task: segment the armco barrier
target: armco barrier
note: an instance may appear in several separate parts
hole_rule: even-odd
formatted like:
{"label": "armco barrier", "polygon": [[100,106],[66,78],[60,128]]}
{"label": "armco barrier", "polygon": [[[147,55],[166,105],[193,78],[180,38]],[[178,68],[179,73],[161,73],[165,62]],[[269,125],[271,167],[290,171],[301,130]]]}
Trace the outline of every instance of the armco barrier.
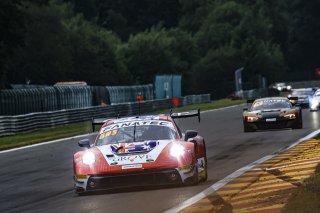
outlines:
{"label": "armco barrier", "polygon": [[[12,135],[20,132],[24,132],[56,126],[66,124],[84,121],[87,121],[93,118],[106,117],[116,117],[119,113],[121,117],[122,116],[137,115],[139,111],[139,107],[141,113],[146,113],[167,108],[168,109],[172,107],[171,99],[165,99],[161,100],[142,101],[139,106],[138,102],[113,105],[103,106],[99,106],[76,109],[63,110],[46,112],[32,113],[23,115],[9,116],[0,116],[0,136],[8,135]],[[188,104],[204,102],[208,102],[210,99],[210,95],[199,95],[197,96],[191,96],[194,98],[187,96]]]}

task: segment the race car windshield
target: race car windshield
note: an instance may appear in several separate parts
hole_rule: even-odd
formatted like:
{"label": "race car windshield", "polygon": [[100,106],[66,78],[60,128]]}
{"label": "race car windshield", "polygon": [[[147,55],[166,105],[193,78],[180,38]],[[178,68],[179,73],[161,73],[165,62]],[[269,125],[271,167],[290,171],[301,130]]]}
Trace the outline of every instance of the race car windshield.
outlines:
{"label": "race car windshield", "polygon": [[310,96],[314,93],[311,91],[305,90],[307,91],[294,91],[292,92],[292,96]]}
{"label": "race car windshield", "polygon": [[96,145],[99,146],[110,144],[123,143],[135,142],[139,142],[151,140],[168,140],[177,139],[178,135],[172,128],[165,126],[147,125],[143,125],[145,126],[137,126],[123,127],[103,132],[99,135]]}
{"label": "race car windshield", "polygon": [[290,102],[285,100],[267,100],[265,101],[257,101],[252,104],[251,111],[264,110],[278,109],[285,108],[291,108],[292,106]]}

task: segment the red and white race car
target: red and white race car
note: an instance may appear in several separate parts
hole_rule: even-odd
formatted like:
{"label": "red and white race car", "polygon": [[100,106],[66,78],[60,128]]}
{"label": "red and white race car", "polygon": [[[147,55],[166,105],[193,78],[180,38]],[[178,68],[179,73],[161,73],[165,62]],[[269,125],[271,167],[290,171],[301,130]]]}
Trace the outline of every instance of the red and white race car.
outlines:
{"label": "red and white race car", "polygon": [[84,192],[117,188],[157,185],[196,184],[207,179],[207,164],[205,143],[203,138],[195,131],[189,130],[182,134],[174,121],[175,118],[182,118],[194,116],[198,116],[200,122],[200,110],[180,113],[173,113],[168,116],[143,116],[114,119],[93,120],[93,124],[103,124],[95,141],[92,145],[88,139],[79,141],[79,146],[88,148],[74,154],[74,170],[75,192],[79,194]]}

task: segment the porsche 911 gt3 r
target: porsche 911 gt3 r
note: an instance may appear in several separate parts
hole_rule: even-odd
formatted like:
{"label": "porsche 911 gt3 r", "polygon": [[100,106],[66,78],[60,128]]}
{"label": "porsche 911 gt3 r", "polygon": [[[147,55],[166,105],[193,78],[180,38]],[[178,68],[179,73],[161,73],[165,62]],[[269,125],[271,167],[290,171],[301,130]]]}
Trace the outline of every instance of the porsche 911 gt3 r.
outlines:
{"label": "porsche 911 gt3 r", "polygon": [[[266,98],[258,99],[254,101],[248,101],[253,103],[249,109],[244,109],[243,118],[244,132],[250,132],[262,129],[274,129],[283,128],[302,129],[302,112],[300,107],[295,107],[292,103],[288,98],[280,97],[272,97]],[[296,98],[292,98],[293,101]]]}
{"label": "porsche 911 gt3 r", "polygon": [[182,134],[174,121],[175,118],[198,116],[200,121],[200,111],[195,112],[175,113],[170,116],[146,116],[130,117],[118,119],[105,120],[94,143],[91,146],[89,140],[83,140],[79,142],[79,146],[88,148],[86,150],[78,152],[74,155],[74,173],[75,189],[76,193],[81,193],[91,191],[118,188],[141,186],[156,185],[195,184],[202,180],[207,180],[207,165],[205,143],[203,138],[198,135],[196,131],[190,130]]}

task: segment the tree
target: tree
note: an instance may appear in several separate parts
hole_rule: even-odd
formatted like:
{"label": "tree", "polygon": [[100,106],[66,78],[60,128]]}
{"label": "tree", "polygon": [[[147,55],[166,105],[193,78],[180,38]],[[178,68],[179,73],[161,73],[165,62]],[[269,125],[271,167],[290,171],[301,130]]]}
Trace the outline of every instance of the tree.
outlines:
{"label": "tree", "polygon": [[27,80],[34,84],[43,84],[47,83],[51,84],[62,80],[66,80],[66,74],[71,68],[71,58],[69,52],[67,52],[65,48],[68,44],[66,40],[66,30],[62,23],[64,19],[70,15],[70,12],[67,5],[63,4],[58,4],[51,0],[48,5],[42,4],[38,4],[27,2],[21,6],[21,11],[25,17],[25,22],[24,43],[15,49],[14,55],[10,60],[9,68],[10,72],[10,82],[15,83],[25,83]]}
{"label": "tree", "polygon": [[8,62],[14,53],[14,49],[23,44],[24,21],[24,14],[19,10],[20,0],[2,0],[0,3],[0,62],[0,89],[9,87],[8,66],[9,66]]}
{"label": "tree", "polygon": [[121,44],[120,39],[113,33],[97,26],[91,24],[78,15],[67,22],[65,24],[68,30],[69,37],[68,38],[69,48],[72,58],[72,72],[69,72],[68,79],[79,80],[85,80],[92,85],[117,85],[130,82],[130,76],[126,71],[125,65],[118,54],[118,48]]}
{"label": "tree", "polygon": [[290,5],[289,10],[292,15],[292,27],[290,33],[289,45],[288,52],[288,59],[290,70],[296,74],[295,80],[299,80],[303,79],[308,80],[312,78],[314,68],[319,67],[320,47],[320,42],[319,38],[320,34],[320,25],[319,21],[320,15],[319,11],[320,5],[320,1],[306,1],[297,0],[293,1],[290,1]]}
{"label": "tree", "polygon": [[128,71],[129,69],[136,81],[136,83],[140,84],[153,82],[155,74],[170,74],[176,72],[175,66],[177,62],[177,57],[173,53],[171,49],[173,38],[169,36],[167,31],[163,28],[161,26],[157,26],[136,35],[130,37],[127,44],[123,45],[122,50],[121,50],[124,55],[127,65]]}
{"label": "tree", "polygon": [[[278,78],[285,71],[285,67],[282,53],[278,45],[273,43],[270,21],[266,18],[252,6],[243,3],[239,3],[232,1],[218,1],[214,4],[214,8],[202,25],[195,36],[202,59],[195,65],[193,69],[197,76],[197,82],[202,82],[199,89],[204,93],[206,88],[208,92],[213,92],[214,96],[219,90],[219,95],[225,96],[234,89],[233,76],[233,72],[240,67],[245,67],[245,80],[253,82],[254,87],[258,87],[258,76],[261,75],[273,80],[276,75],[271,74],[276,71]],[[207,80],[208,75],[210,80]]]}

